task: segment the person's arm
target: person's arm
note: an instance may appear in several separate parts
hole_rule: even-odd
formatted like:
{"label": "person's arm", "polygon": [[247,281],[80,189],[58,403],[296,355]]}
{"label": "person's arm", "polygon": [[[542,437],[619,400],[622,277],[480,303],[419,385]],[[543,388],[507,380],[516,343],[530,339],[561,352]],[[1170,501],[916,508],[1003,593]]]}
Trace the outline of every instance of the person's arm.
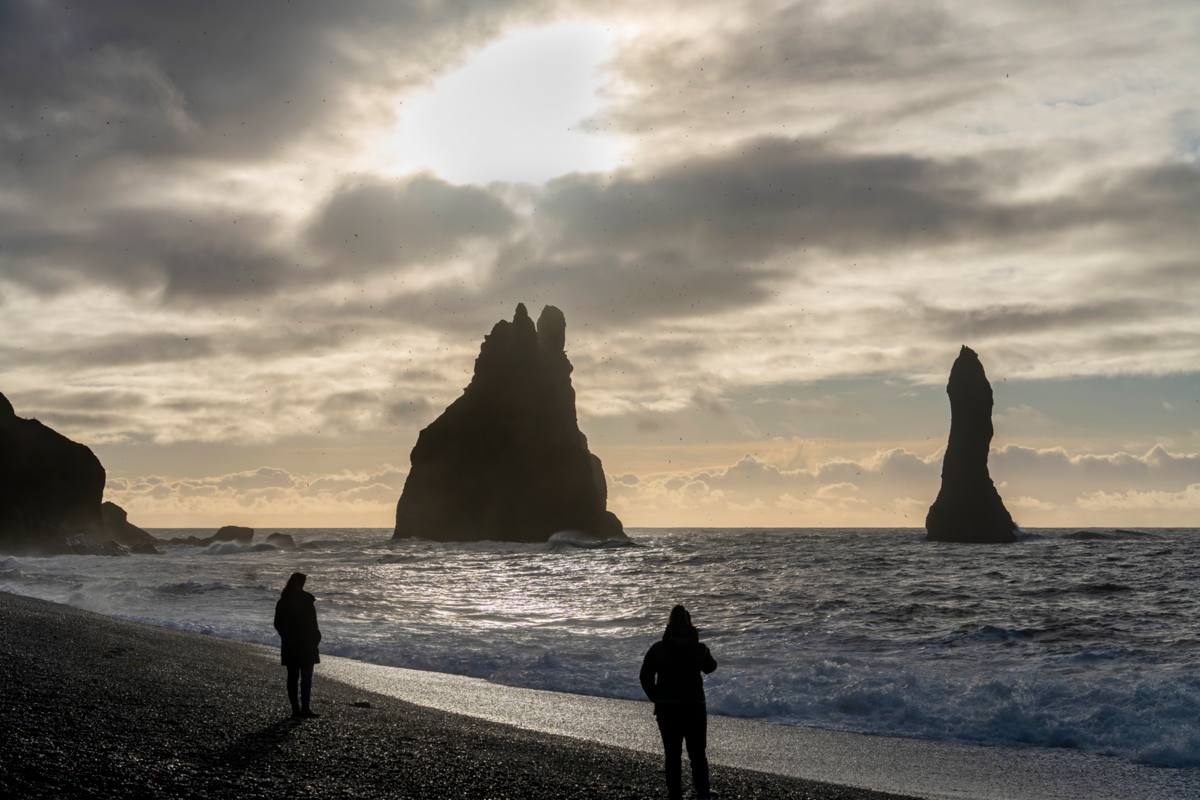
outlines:
{"label": "person's arm", "polygon": [[656,701],[657,689],[655,680],[656,676],[656,670],[653,657],[655,650],[652,646],[647,652],[643,660],[639,676],[640,682],[644,692],[650,701]]}
{"label": "person's arm", "polygon": [[276,631],[282,636],[284,626],[281,611],[281,601],[277,601],[274,617],[273,625]]}
{"label": "person's arm", "polygon": [[311,630],[314,638],[314,645],[319,644],[321,637],[321,633],[319,629],[315,607],[315,603],[309,603],[309,607],[308,610],[310,615],[309,624]]}
{"label": "person's arm", "polygon": [[717,667],[717,662],[706,645],[700,644],[700,668],[703,673],[709,674],[715,671]]}

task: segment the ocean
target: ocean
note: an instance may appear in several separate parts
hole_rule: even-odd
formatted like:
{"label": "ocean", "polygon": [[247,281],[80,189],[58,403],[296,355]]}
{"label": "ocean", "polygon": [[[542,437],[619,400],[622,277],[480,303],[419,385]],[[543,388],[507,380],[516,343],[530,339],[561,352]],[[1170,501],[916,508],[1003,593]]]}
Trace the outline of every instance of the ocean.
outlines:
{"label": "ocean", "polygon": [[[1031,529],[1014,545],[934,545],[915,529],[632,529],[628,546],[601,546],[560,534],[547,544],[390,542],[390,530],[293,529],[300,551],[221,543],[206,548],[167,546],[161,556],[0,558],[0,589],[130,619],[265,644],[278,642],[271,625],[274,602],[288,574],[300,569],[318,600],[323,652],[372,663],[467,675],[509,685],[619,698],[641,698],[637,675],[643,653],[659,636],[671,605],[685,603],[720,665],[705,681],[710,712],[784,724],[942,741],[1069,748],[1153,766],[1200,767],[1200,529],[1149,529],[1074,537],[1074,531]],[[155,536],[206,535],[212,531],[159,530]]]}

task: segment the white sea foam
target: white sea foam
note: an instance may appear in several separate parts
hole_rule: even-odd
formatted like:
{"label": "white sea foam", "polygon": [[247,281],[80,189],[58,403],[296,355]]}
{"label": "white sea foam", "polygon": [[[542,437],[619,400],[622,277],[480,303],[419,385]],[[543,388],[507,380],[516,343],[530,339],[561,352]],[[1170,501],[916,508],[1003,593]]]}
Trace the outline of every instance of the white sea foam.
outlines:
{"label": "white sea foam", "polygon": [[259,553],[279,550],[276,546],[266,543],[255,543],[245,544],[237,542],[215,542],[201,549],[205,555],[226,555],[244,553]]}

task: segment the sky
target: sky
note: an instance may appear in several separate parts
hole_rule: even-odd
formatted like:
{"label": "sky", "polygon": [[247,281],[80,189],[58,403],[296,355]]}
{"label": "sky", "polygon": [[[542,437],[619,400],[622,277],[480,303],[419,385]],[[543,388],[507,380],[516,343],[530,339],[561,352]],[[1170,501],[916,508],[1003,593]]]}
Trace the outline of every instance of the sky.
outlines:
{"label": "sky", "polygon": [[1021,526],[1200,526],[1200,5],[1193,0],[929,2],[553,2],[549,0],[151,3],[0,0],[0,387],[21,416],[37,418],[94,449],[109,473],[106,493],[144,527],[390,527],[417,433],[466,386],[482,336],[520,302],[564,310],[581,426],[608,473],[611,508],[630,526],[920,526],[936,492],[949,417],[944,381],[962,343],[978,351],[996,392],[991,474]]}

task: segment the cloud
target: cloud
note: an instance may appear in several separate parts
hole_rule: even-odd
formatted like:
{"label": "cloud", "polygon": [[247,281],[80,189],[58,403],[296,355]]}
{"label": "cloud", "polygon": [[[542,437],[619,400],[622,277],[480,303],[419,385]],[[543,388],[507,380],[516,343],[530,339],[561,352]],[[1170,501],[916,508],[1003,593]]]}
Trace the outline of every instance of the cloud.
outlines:
{"label": "cloud", "polygon": [[1081,496],[1089,493],[1155,489],[1178,491],[1193,483],[1200,482],[1200,453],[1172,453],[1158,445],[1141,455],[1125,452],[1102,454],[1070,453],[1063,448],[1038,449],[1011,445],[995,450],[992,459],[993,476],[1004,481],[1022,494],[1039,495],[1047,485],[1066,496]]}
{"label": "cloud", "polygon": [[253,470],[229,474],[221,477],[211,484],[219,488],[230,489],[241,491],[274,488],[289,488],[295,485],[296,481],[288,471],[282,469],[270,467],[261,467]]}
{"label": "cloud", "polygon": [[[940,484],[941,452],[923,456],[895,447],[861,459],[830,459],[806,468],[786,468],[749,454],[729,466],[716,469],[646,475],[625,475],[609,484],[616,513],[637,521],[631,524],[687,525],[879,526],[920,527]],[[1174,454],[1159,446],[1140,456],[1121,452],[1103,454],[1069,453],[1061,449],[1036,450],[1009,445],[991,453],[991,474],[1019,523],[1025,526],[1098,526],[1176,524],[1180,511],[1195,510],[1200,490],[1200,454]]]}
{"label": "cloud", "polygon": [[148,398],[140,392],[117,389],[95,389],[73,390],[40,389],[22,392],[19,396],[18,405],[23,408],[47,409],[61,411],[129,410],[144,407],[148,402]]}
{"label": "cloud", "polygon": [[[482,189],[455,187],[427,178],[345,190],[331,198],[310,232],[334,263],[362,261],[393,266],[450,256],[467,240],[506,235],[513,240],[470,277],[450,271],[444,281],[340,306],[334,314],[384,314],[451,330],[486,324],[482,306],[496,297],[555,303],[574,310],[588,325],[626,325],[676,317],[691,318],[765,305],[795,284],[820,279],[828,256],[881,258],[899,249],[911,254],[951,248],[992,249],[1045,246],[1055,238],[1109,226],[1143,227],[1147,219],[1169,220],[1154,224],[1190,231],[1174,210],[1191,204],[1189,181],[1179,177],[1151,177],[1139,170],[1122,174],[1085,201],[1068,192],[1035,201],[1004,200],[1005,172],[1023,166],[1012,154],[943,159],[899,153],[845,151],[825,141],[767,136],[710,154],[691,156],[647,170],[625,170],[609,175],[569,175],[528,193],[534,203],[528,219],[516,218],[499,197]],[[954,308],[908,297],[901,316],[948,339],[1033,332],[1143,319],[1148,313],[1182,315],[1191,312],[1191,303],[1154,298],[1095,298],[1059,304],[1000,303]]]}
{"label": "cloud", "polygon": [[903,154],[846,152],[820,140],[766,136],[708,156],[693,156],[644,175],[570,176],[551,182],[539,201],[536,224],[561,247],[649,248],[666,240],[738,261],[757,261],[785,249],[807,247],[852,252],[904,245],[928,245],[970,237],[1038,232],[1040,226],[1033,207],[1001,204],[988,199],[989,166],[983,160],[942,160]]}
{"label": "cloud", "polygon": [[[739,137],[749,127],[835,135],[860,141],[914,140],[940,134],[939,144],[966,148],[988,140],[1018,141],[1050,135],[1071,135],[1070,125],[1083,119],[1094,125],[1111,124],[1115,105],[1137,107],[1138,93],[1150,88],[1128,79],[1131,68],[1153,62],[1161,69],[1157,91],[1184,98],[1186,77],[1196,60],[1179,56],[1195,43],[1196,8],[1183,0],[1131,8],[1075,3],[1048,5],[1009,0],[983,7],[927,2],[756,3],[732,9],[728,4],[691,4],[688,25],[674,19],[666,29],[636,36],[617,63],[622,91],[602,121],[639,134],[657,149],[678,148],[680,140],[710,142]],[[1131,138],[1112,147],[1136,146]],[[1174,123],[1186,132],[1186,120]]]}
{"label": "cloud", "polygon": [[1145,319],[1151,315],[1165,316],[1191,312],[1189,304],[1162,299],[1113,298],[1082,302],[1051,305],[1033,303],[979,306],[966,309],[941,308],[932,306],[918,307],[912,310],[921,318],[920,324],[939,330],[949,338],[974,339],[992,338],[1015,333],[1027,334],[1062,329],[1078,329],[1090,326],[1112,325]]}
{"label": "cloud", "polygon": [[0,218],[0,231],[5,243],[5,258],[0,263],[0,277],[42,293],[58,293],[96,284],[119,288],[135,295],[153,295],[171,304],[252,299],[275,291],[293,275],[293,259],[284,249],[272,244],[277,225],[270,216],[234,209],[173,209],[121,206],[94,211],[83,218],[33,214]]}
{"label": "cloud", "polygon": [[255,527],[286,526],[356,525],[382,527],[390,525],[406,472],[386,465],[377,470],[340,472],[325,474],[296,473],[276,467],[264,467],[220,475],[192,478],[171,478],[162,476],[124,477],[110,478],[106,491],[109,498],[126,508],[134,522],[144,527],[169,527],[181,525],[220,525],[236,520]]}
{"label": "cloud", "polygon": [[1018,404],[998,410],[993,416],[993,421],[996,426],[1004,429],[1010,433],[1015,430],[1044,429],[1048,428],[1053,424],[1053,420],[1045,413],[1027,404]]}
{"label": "cloud", "polygon": [[[897,7],[892,3],[860,4],[843,8],[821,3],[791,4],[733,10],[723,6],[718,17],[695,31],[684,26],[664,36],[645,36],[635,42],[617,64],[625,81],[636,89],[605,118],[630,129],[679,129],[732,128],[767,117],[800,116],[828,110],[831,98],[862,93],[864,87],[880,87],[874,94],[885,104],[887,95],[909,97],[902,90],[924,81],[933,95],[944,94],[943,85],[966,86],[971,90],[960,102],[994,85],[999,54],[984,46],[979,28],[965,15],[954,15],[939,3],[919,2]],[[964,81],[964,70],[992,64],[992,81],[979,81],[974,72]]]}
{"label": "cloud", "polygon": [[368,180],[341,188],[328,199],[309,230],[309,238],[328,256],[336,258],[339,267],[347,261],[380,268],[438,261],[456,253],[466,241],[503,236],[515,226],[516,216],[497,196],[481,189],[455,186],[428,175],[419,176],[399,181]]}
{"label": "cloud", "polygon": [[1079,501],[1081,507],[1094,511],[1105,512],[1138,512],[1140,519],[1144,520],[1143,524],[1153,524],[1158,522],[1157,518],[1165,512],[1200,512],[1200,483],[1196,483],[1174,492],[1160,490],[1113,492],[1098,491],[1084,496]]}
{"label": "cloud", "polygon": [[66,181],[78,168],[94,168],[124,157],[248,158],[266,155],[316,130],[321,123],[354,116],[372,92],[389,91],[427,76],[430,67],[453,58],[465,44],[495,28],[512,7],[506,3],[405,4],[360,2],[333,5],[317,0],[297,0],[284,9],[229,0],[176,7],[168,13],[148,14],[140,2],[56,6],[27,0],[6,3],[0,41],[6,67],[0,75],[0,93],[6,98],[5,124],[0,127],[0,170],[30,179],[53,172]]}
{"label": "cloud", "polygon": [[[1040,396],[997,396],[998,423],[1033,436],[995,454],[994,473],[1034,519],[1075,519],[1083,496],[1186,491],[1192,466],[1174,451],[1197,449],[1184,414],[1093,408],[1086,377],[1129,375],[1125,398],[1157,385],[1148,375],[1194,375],[1200,354],[1196,285],[1200,167],[1194,155],[1199,6],[1174,0],[1135,7],[1090,4],[788,3],[595,4],[590,2],[290,3],[285,11],[252,3],[192,3],[150,16],[134,1],[64,6],[18,0],[0,10],[0,364],[18,406],[111,453],[109,467],[173,475],[205,447],[234,447],[245,464],[278,464],[310,478],[327,469],[325,453],[368,476],[384,445],[397,453],[465,384],[481,336],[519,301],[557,304],[566,312],[581,416],[598,451],[694,444],[687,471],[655,448],[621,466],[631,514],[703,511],[712,519],[918,520],[938,467],[924,451],[943,438],[944,399],[907,391],[942,382],[958,343],[978,344],[994,378],[1041,386]],[[582,15],[610,28],[615,50],[601,72],[603,109],[580,127],[628,137],[628,160],[609,174],[565,174],[546,184],[454,185],[431,173],[402,176],[385,156],[414,94],[500,33]],[[263,486],[255,496],[203,481],[172,488],[164,478],[147,492],[212,497],[265,510],[297,487]],[[780,465],[766,456],[777,436],[822,436],[819,461]],[[348,486],[359,502],[378,501],[389,482]],[[1046,401],[1049,393],[1080,398],[1077,415]],[[876,400],[857,394],[843,379],[863,379]],[[1141,455],[1157,440],[1171,445],[1164,456]],[[488,130],[470,134],[486,149]]]}
{"label": "cloud", "polygon": [[434,419],[439,411],[428,398],[420,396],[398,397],[396,392],[384,392],[376,390],[355,390],[329,394],[320,403],[317,410],[324,417],[324,428],[325,432],[342,431],[374,431],[402,424],[423,426]]}
{"label": "cloud", "polygon": [[573,309],[572,320],[604,328],[732,311],[764,301],[770,296],[772,283],[780,278],[779,271],[750,264],[724,263],[702,256],[694,258],[669,249],[622,255],[596,248],[598,252],[569,256],[550,248],[541,258],[503,272],[483,289],[487,294],[525,299],[535,304],[546,303]]}

